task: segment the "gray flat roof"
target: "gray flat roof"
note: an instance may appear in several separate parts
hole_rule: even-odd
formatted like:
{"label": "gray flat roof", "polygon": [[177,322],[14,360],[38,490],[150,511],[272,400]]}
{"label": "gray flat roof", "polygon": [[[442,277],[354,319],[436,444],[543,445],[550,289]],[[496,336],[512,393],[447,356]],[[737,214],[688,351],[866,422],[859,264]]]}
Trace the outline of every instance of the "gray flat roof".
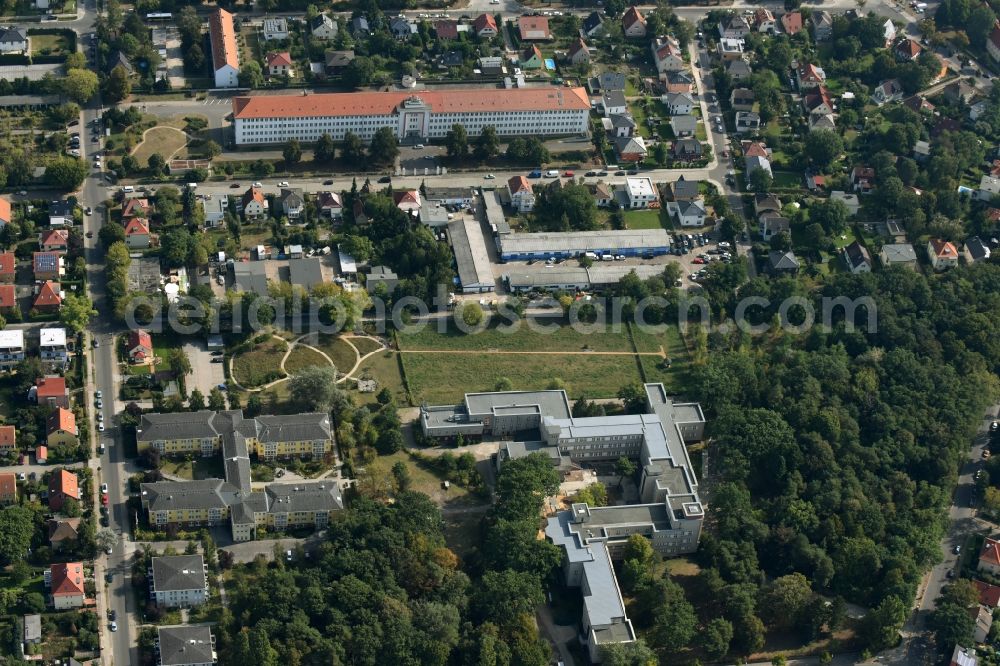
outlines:
{"label": "gray flat roof", "polygon": [[469,415],[489,415],[496,408],[508,408],[514,406],[538,405],[543,414],[560,418],[569,418],[571,414],[571,409],[564,391],[560,390],[547,390],[545,391],[516,391],[506,392],[472,393],[466,394],[465,406]]}
{"label": "gray flat roof", "polygon": [[662,529],[669,529],[669,519],[664,503],[642,505],[627,505],[596,507],[590,507],[590,520],[586,523],[582,523],[577,525],[581,530],[593,526],[606,527],[624,525],[637,525],[651,524]]}
{"label": "gray flat roof", "polygon": [[211,631],[208,625],[179,625],[175,626],[162,626],[158,628],[158,639],[160,659],[161,666],[184,666],[191,664],[213,663],[215,659],[215,654]]}
{"label": "gray flat roof", "polygon": [[249,291],[265,297],[268,295],[267,280],[264,263],[260,261],[252,262],[240,262],[234,263],[234,278],[238,290],[243,291]]}
{"label": "gray flat roof", "polygon": [[591,289],[616,284],[633,270],[643,280],[662,274],[664,267],[651,265],[628,265],[617,262],[608,264],[596,263],[589,268],[559,265],[548,267],[541,265],[523,266],[504,275],[512,289],[551,288],[573,285],[581,289]]}
{"label": "gray flat roof", "polygon": [[482,287],[491,287],[495,285],[487,249],[479,221],[469,216],[462,215],[448,223],[449,231],[458,269],[459,278],[463,288]]}
{"label": "gray flat roof", "polygon": [[482,199],[487,223],[493,227],[498,235],[505,235],[511,233],[511,229],[503,211],[502,205],[498,191],[482,189]]}
{"label": "gray flat roof", "polygon": [[192,555],[161,556],[152,558],[152,566],[154,590],[158,592],[204,589],[207,583],[204,567],[204,560],[200,554]]}
{"label": "gray flat roof", "polygon": [[288,262],[290,282],[294,285],[302,286],[308,290],[316,285],[324,283],[321,264],[319,258],[315,257],[306,258],[292,259]]}
{"label": "gray flat roof", "polygon": [[563,232],[547,232],[510,234],[499,239],[501,253],[518,253],[556,251],[568,252],[619,249],[629,248],[638,249],[649,247],[662,247],[670,245],[669,236],[664,229]]}

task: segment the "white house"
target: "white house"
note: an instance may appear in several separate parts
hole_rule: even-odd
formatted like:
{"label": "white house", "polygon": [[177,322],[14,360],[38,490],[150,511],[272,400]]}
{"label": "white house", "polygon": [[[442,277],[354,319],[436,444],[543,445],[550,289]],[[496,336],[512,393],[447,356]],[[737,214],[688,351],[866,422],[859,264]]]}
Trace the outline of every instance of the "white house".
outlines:
{"label": "white house", "polygon": [[208,195],[202,201],[205,223],[206,227],[214,227],[223,223],[225,214],[228,208],[228,197],[224,195]]}
{"label": "white house", "polygon": [[519,212],[528,212],[532,210],[535,202],[535,196],[530,182],[523,176],[514,176],[508,181],[507,186],[510,197],[512,207]]}
{"label": "white house", "polygon": [[995,197],[1000,195],[1000,177],[988,175],[982,175],[979,187],[976,193],[976,198],[983,201],[990,201]]}
{"label": "white house", "polygon": [[179,555],[169,556],[153,557],[149,574],[151,596],[159,607],[188,607],[203,604],[208,597],[208,588],[205,564],[201,555]]}
{"label": "white house", "polygon": [[928,256],[935,271],[942,271],[957,266],[958,262],[959,254],[955,245],[950,242],[939,239],[931,238],[927,244],[927,250]]}
{"label": "white house", "polygon": [[30,51],[29,40],[26,33],[23,29],[15,27],[12,27],[0,30],[0,54],[26,54]]}
{"label": "white house", "polygon": [[699,197],[693,200],[671,202],[667,203],[667,213],[676,218],[679,224],[683,227],[698,227],[703,226],[705,222],[706,212],[705,204],[703,198]]}
{"label": "white house", "polygon": [[671,72],[684,71],[686,67],[678,42],[671,35],[664,38],[658,38],[653,41],[651,45],[654,60],[657,70],[660,74]]}
{"label": "white house", "polygon": [[324,40],[331,40],[338,34],[339,28],[337,23],[329,16],[325,14],[320,14],[309,21],[310,32],[313,37]]}
{"label": "white house", "polygon": [[289,35],[287,22],[285,18],[266,18],[263,22],[263,36],[266,41],[282,40],[287,39]]}
{"label": "white house", "polygon": [[648,208],[650,204],[658,200],[656,189],[653,184],[652,179],[648,177],[628,177],[626,180],[626,186],[625,191],[627,202],[629,208]]}
{"label": "white house", "polygon": [[661,101],[666,105],[668,112],[671,116],[684,115],[690,115],[694,107],[695,103],[690,94],[686,93],[667,93],[661,96]]}
{"label": "white house", "polygon": [[871,257],[867,249],[859,242],[856,240],[843,248],[843,258],[848,269],[853,274],[866,273],[871,272],[872,265]]}
{"label": "white house", "polygon": [[219,7],[210,15],[209,22],[215,86],[221,88],[233,88],[239,86],[239,56],[233,18],[233,14]]}

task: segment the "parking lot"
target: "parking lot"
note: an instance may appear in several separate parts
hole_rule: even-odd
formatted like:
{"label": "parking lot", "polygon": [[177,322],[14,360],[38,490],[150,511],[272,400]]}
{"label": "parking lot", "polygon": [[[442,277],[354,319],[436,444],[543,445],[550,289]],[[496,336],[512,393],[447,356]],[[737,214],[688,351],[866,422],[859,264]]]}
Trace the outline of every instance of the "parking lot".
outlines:
{"label": "parking lot", "polygon": [[206,397],[214,387],[225,382],[224,363],[213,363],[211,359],[223,357],[213,357],[206,347],[204,342],[188,342],[183,345],[183,352],[190,360],[192,371],[191,375],[187,378],[187,385],[188,393],[197,387]]}

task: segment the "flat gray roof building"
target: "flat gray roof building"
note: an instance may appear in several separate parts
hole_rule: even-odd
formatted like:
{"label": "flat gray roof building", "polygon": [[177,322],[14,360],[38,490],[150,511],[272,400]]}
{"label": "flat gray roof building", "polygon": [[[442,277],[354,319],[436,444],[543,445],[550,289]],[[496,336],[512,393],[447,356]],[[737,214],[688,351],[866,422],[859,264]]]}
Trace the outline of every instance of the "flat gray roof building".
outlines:
{"label": "flat gray roof building", "polygon": [[264,263],[261,261],[254,261],[252,262],[234,262],[233,267],[234,279],[238,291],[252,292],[264,297],[268,296],[267,280]]}
{"label": "flat gray roof building", "polygon": [[468,293],[491,292],[496,288],[486,244],[479,221],[470,216],[463,215],[448,223],[449,233],[456,260],[462,291]]}
{"label": "flat gray roof building", "polygon": [[504,280],[510,290],[518,292],[534,290],[600,290],[616,284],[625,276],[634,271],[640,279],[645,280],[663,273],[663,267],[647,265],[628,265],[617,263],[596,263],[589,268],[561,265],[550,267],[539,265],[525,266],[503,275]]}
{"label": "flat gray roof building", "polygon": [[23,642],[27,643],[36,643],[40,642],[42,637],[41,628],[41,619],[39,614],[31,614],[23,616],[24,632]]}
{"label": "flat gray roof building", "polygon": [[670,238],[664,229],[634,230],[587,231],[575,232],[551,232],[511,234],[499,238],[498,244],[502,261],[549,257],[573,257],[587,252],[619,254],[634,256],[646,253],[665,254],[670,248]]}
{"label": "flat gray roof building", "polygon": [[288,263],[289,273],[289,277],[291,284],[300,286],[310,291],[314,286],[324,283],[321,264],[318,257],[310,257],[308,258],[290,259]]}
{"label": "flat gray roof building", "polygon": [[493,190],[481,189],[484,210],[487,222],[494,234],[499,235],[511,234],[511,228],[505,216],[499,194],[497,190]]}
{"label": "flat gray roof building", "polygon": [[178,555],[174,556],[152,557],[152,572],[154,589],[159,592],[163,592],[198,589],[204,589],[207,584],[204,561],[202,555]]}
{"label": "flat gray roof building", "polygon": [[206,625],[178,625],[157,627],[158,637],[157,644],[160,666],[208,666],[216,662],[216,656],[214,642],[210,627]]}

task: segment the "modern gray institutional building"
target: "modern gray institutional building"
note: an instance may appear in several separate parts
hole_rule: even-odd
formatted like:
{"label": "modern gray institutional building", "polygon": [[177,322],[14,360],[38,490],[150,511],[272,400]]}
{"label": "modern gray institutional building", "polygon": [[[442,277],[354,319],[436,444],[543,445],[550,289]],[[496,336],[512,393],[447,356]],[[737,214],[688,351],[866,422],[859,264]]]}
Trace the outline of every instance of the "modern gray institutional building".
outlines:
{"label": "modern gray institutional building", "polygon": [[455,406],[422,406],[420,418],[424,434],[440,438],[466,437],[503,439],[497,464],[538,452],[548,455],[556,466],[567,469],[586,463],[614,461],[623,456],[637,460],[641,471],[639,486],[640,504],[603,507],[576,504],[548,519],[545,536],[565,549],[564,571],[568,585],[581,587],[584,593],[583,640],[588,644],[593,661],[598,659],[601,643],[634,641],[636,635],[628,619],[611,562],[621,556],[630,535],[639,533],[648,538],[657,552],[668,557],[696,551],[704,518],[704,510],[698,494],[698,483],[684,444],[703,438],[705,419],[698,403],[674,403],[661,384],[645,384],[647,413],[583,418],[574,418],[564,390],[467,394],[463,403]]}

